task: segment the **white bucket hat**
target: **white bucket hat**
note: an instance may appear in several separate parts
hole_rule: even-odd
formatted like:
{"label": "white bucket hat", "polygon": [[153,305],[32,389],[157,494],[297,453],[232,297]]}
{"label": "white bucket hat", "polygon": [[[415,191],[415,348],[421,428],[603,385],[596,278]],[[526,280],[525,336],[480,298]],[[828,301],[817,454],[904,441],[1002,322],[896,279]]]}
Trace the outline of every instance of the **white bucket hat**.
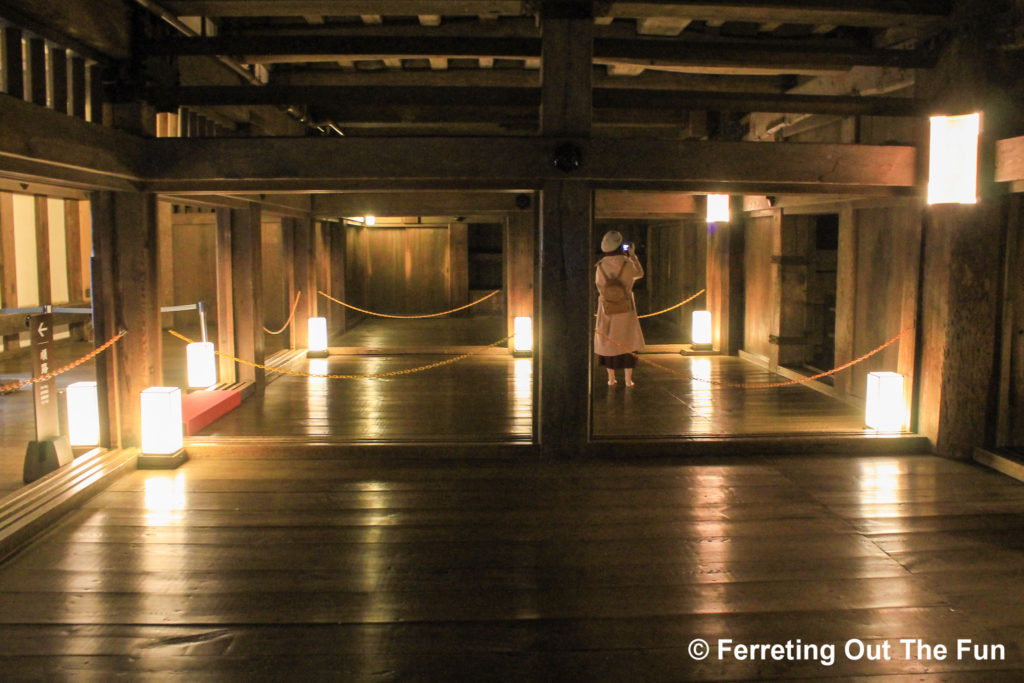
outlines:
{"label": "white bucket hat", "polygon": [[618,231],[613,230],[605,233],[601,242],[601,251],[605,253],[615,251],[622,245],[623,239],[621,233]]}

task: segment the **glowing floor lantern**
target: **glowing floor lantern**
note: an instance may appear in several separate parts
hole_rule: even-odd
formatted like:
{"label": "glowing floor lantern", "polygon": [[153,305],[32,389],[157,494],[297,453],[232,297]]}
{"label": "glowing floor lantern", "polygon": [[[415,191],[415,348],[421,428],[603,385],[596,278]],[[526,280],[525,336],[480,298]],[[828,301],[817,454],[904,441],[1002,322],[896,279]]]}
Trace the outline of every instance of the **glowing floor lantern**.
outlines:
{"label": "glowing floor lantern", "polygon": [[514,317],[513,353],[527,353],[532,351],[533,340],[532,327],[532,318],[528,317]]}
{"label": "glowing floor lantern", "polygon": [[328,354],[328,344],[327,321],[325,317],[311,317],[308,321],[308,347],[307,358],[325,358]]}
{"label": "glowing floor lantern", "polygon": [[208,387],[217,384],[217,366],[213,342],[195,342],[187,344],[186,349],[188,377],[188,387]]}
{"label": "glowing floor lantern", "polygon": [[904,398],[903,378],[901,374],[893,372],[870,372],[867,376],[865,423],[868,428],[881,431],[901,431],[904,425],[906,410]]}
{"label": "glowing floor lantern", "polygon": [[980,113],[959,116],[935,116],[930,118],[930,136],[929,173],[927,199],[928,204],[945,203],[965,203],[972,204],[977,202],[977,182],[978,140],[980,129]]}
{"label": "glowing floor lantern", "polygon": [[729,222],[730,218],[729,195],[721,194],[707,194],[706,219],[706,223]]}
{"label": "glowing floor lantern", "polygon": [[92,446],[98,444],[100,435],[97,384],[95,381],[82,381],[69,384],[66,389],[66,394],[68,421],[68,438],[71,446]]}
{"label": "glowing floor lantern", "polygon": [[710,348],[712,341],[712,321],[711,312],[704,310],[698,310],[692,312],[692,342],[694,347],[706,348]]}
{"label": "glowing floor lantern", "polygon": [[160,455],[169,455],[174,454],[183,448],[182,404],[181,392],[178,387],[151,387],[141,391],[141,406],[142,428],[141,449],[143,454]]}

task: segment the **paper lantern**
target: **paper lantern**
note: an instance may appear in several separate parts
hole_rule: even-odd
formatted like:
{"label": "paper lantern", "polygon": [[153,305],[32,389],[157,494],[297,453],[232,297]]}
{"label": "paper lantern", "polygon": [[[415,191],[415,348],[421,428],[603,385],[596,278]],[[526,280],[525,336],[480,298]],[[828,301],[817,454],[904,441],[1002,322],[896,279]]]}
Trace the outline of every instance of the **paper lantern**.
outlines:
{"label": "paper lantern", "polygon": [[729,195],[721,194],[707,194],[706,217],[706,223],[726,222],[730,221]]}
{"label": "paper lantern", "polygon": [[710,346],[712,342],[712,321],[711,312],[704,310],[700,310],[692,312],[692,342],[694,346]]}
{"label": "paper lantern", "polygon": [[513,352],[528,352],[532,351],[533,340],[532,327],[532,318],[528,317],[514,317],[514,323]]}
{"label": "paper lantern", "polygon": [[187,344],[186,349],[188,383],[189,387],[208,387],[217,384],[217,365],[213,342],[195,342]]}
{"label": "paper lantern", "polygon": [[151,387],[141,391],[141,406],[142,428],[141,449],[143,454],[158,455],[172,455],[183,448],[183,434],[181,390],[177,387]]}
{"label": "paper lantern", "polygon": [[884,431],[901,431],[904,425],[906,412],[903,375],[893,372],[870,372],[867,376],[867,386],[865,408],[865,423],[869,429]]}
{"label": "paper lantern", "polygon": [[961,116],[935,116],[930,118],[930,136],[929,173],[927,199],[928,204],[945,203],[965,203],[972,204],[977,202],[978,139],[980,130],[980,113]]}
{"label": "paper lantern", "polygon": [[311,317],[308,321],[308,349],[310,354],[326,355],[328,348],[327,319],[323,317]]}
{"label": "paper lantern", "polygon": [[82,381],[69,384],[66,389],[66,397],[68,421],[68,438],[71,446],[91,446],[99,444],[100,430],[97,385],[96,381]]}

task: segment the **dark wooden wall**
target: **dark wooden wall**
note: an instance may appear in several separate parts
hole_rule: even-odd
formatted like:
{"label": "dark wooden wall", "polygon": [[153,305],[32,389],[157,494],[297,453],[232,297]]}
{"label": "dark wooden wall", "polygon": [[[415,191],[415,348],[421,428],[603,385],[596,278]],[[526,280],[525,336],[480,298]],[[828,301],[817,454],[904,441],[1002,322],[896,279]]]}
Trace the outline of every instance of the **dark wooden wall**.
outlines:
{"label": "dark wooden wall", "polygon": [[446,227],[379,227],[348,227],[345,232],[346,250],[346,291],[348,303],[375,311],[399,315],[433,313],[449,308],[450,292],[449,231]]}
{"label": "dark wooden wall", "polygon": [[[169,295],[170,300],[160,302],[162,306],[183,305],[204,301],[208,307],[207,323],[209,332],[215,330],[217,293],[216,282],[216,215],[210,212],[169,213],[172,227],[171,234],[172,242],[170,252],[162,246],[160,252],[161,259],[171,258],[171,264],[161,263],[161,273],[170,275],[172,283],[162,283],[162,296]],[[198,324],[197,312],[192,311],[163,314],[161,319],[165,327],[195,330]]]}
{"label": "dark wooden wall", "polygon": [[[265,327],[272,330],[278,330],[288,318],[291,305],[288,280],[286,276],[286,257],[283,236],[282,220],[263,220],[262,225],[263,236],[262,253],[263,287]],[[309,292],[303,292],[303,296],[308,296]]]}
{"label": "dark wooden wall", "polygon": [[[646,271],[646,312],[654,312],[674,305],[705,287],[707,254],[707,223],[691,218],[682,220],[652,222],[648,227],[647,238]],[[659,316],[662,320],[675,326],[678,330],[680,343],[690,343],[691,337],[692,311],[706,308],[706,297],[700,297],[692,303]]]}

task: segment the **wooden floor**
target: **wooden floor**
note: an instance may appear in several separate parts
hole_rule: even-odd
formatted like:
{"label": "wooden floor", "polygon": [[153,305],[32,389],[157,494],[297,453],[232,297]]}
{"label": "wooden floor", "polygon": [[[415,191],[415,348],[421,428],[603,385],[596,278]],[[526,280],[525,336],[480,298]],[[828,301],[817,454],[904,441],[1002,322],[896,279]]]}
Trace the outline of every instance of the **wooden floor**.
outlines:
{"label": "wooden floor", "polygon": [[[350,458],[297,451],[268,460],[256,455],[194,459],[175,473],[130,473],[0,568],[0,666],[4,680],[389,680],[631,681],[865,677],[907,681],[1022,680],[1024,659],[1024,485],[994,472],[929,456],[876,457],[814,456],[683,461],[554,461],[538,459]],[[808,655],[801,661],[694,660],[688,649],[694,638],[744,643],[838,645],[832,665]],[[1005,647],[1002,660],[957,659],[957,639]],[[906,658],[900,638],[952,648],[946,660]],[[845,643],[890,646],[890,660],[849,659]]]}

